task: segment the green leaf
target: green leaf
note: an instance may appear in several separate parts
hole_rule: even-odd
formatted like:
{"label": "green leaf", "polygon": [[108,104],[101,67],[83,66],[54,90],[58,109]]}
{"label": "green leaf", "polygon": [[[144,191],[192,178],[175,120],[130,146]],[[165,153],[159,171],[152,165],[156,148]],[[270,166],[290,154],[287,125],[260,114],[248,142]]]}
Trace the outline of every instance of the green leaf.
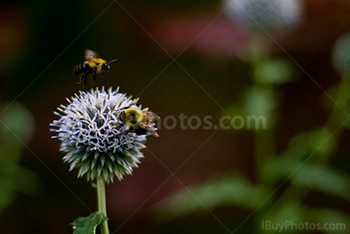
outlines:
{"label": "green leaf", "polygon": [[101,222],[107,219],[104,215],[103,213],[95,212],[86,217],[82,217],[78,218],[72,223],[74,231],[73,234],[95,234],[96,228],[97,226],[101,224]]}
{"label": "green leaf", "polygon": [[[232,121],[232,118],[238,118],[236,117],[247,119],[247,117],[244,108],[238,104],[235,103],[225,108],[225,111],[221,114],[224,116],[228,115],[227,114],[231,117],[230,120],[227,120],[227,125],[229,125],[229,122]],[[242,127],[244,128],[236,128],[232,127],[228,129],[222,128],[225,130],[229,131],[233,131],[236,133],[240,133],[245,132],[248,127],[246,126]],[[232,125],[232,122],[231,123]]]}
{"label": "green leaf", "polygon": [[199,185],[189,187],[169,197],[158,203],[153,207],[155,212],[159,217],[160,220],[164,221],[194,212],[201,211],[205,211],[208,209],[213,209],[220,206],[231,206],[233,205],[244,208],[253,209],[260,205],[267,196],[267,191],[262,187],[251,184],[245,177],[229,176],[211,180]]}
{"label": "green leaf", "polygon": [[312,209],[308,210],[306,219],[310,222],[318,223],[324,226],[324,227],[328,227],[328,230],[323,230],[324,233],[335,234],[335,233],[340,234],[344,234],[349,233],[347,229],[350,225],[350,217],[348,214],[341,212],[343,211],[333,209],[331,208],[318,208],[316,209]]}
{"label": "green leaf", "polygon": [[[245,112],[248,120],[249,117],[263,117],[268,123],[266,127],[271,128],[276,124],[278,119],[276,113],[277,108],[280,102],[280,95],[272,89],[268,88],[259,88],[255,87],[247,90],[243,98],[244,113]],[[254,127],[254,126],[250,129],[259,129],[259,127]]]}
{"label": "green leaf", "polygon": [[302,159],[282,158],[281,159],[277,159],[270,163],[265,166],[263,170],[263,174],[265,179],[270,181],[275,182],[279,180],[288,178],[291,175],[293,175],[291,179],[297,186],[319,191],[325,194],[332,196],[337,196],[342,198],[350,202],[350,179],[347,175],[325,166],[317,165],[310,163],[306,162]]}
{"label": "green leaf", "polygon": [[303,151],[305,155],[314,154],[323,155],[327,155],[333,152],[335,146],[336,148],[336,142],[335,137],[332,137],[332,135],[333,131],[324,128],[320,128],[312,131],[306,132],[301,133],[295,136],[289,143],[289,147],[294,149],[298,148]]}
{"label": "green leaf", "polygon": [[270,220],[275,223],[279,223],[283,224],[287,221],[292,221],[295,223],[299,223],[304,221],[305,217],[306,207],[303,206],[299,201],[289,200],[283,203],[279,209],[275,211],[270,214],[272,216],[265,216],[264,219]]}
{"label": "green leaf", "polygon": [[38,175],[34,172],[26,168],[19,166],[18,169],[15,180],[15,190],[22,193],[26,195],[34,195],[39,191],[40,185],[40,179]]}
{"label": "green leaf", "polygon": [[10,105],[6,104],[1,105],[0,108],[4,112],[1,117],[3,123],[0,127],[0,136],[2,136],[7,143],[20,144],[25,143],[32,137],[34,130],[34,120],[32,115],[26,107],[16,102]]}
{"label": "green leaf", "polygon": [[270,85],[277,85],[289,82],[292,80],[293,67],[289,60],[275,59],[277,60],[271,60],[265,61],[258,65],[254,71],[254,76],[256,80],[260,83]]}

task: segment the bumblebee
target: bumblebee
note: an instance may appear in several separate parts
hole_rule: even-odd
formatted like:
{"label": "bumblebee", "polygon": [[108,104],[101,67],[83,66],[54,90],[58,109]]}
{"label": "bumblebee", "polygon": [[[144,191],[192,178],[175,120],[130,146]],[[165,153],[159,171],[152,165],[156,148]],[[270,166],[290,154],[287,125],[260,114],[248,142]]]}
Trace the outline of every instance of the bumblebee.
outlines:
{"label": "bumblebee", "polygon": [[138,135],[150,135],[159,137],[156,131],[156,130],[154,121],[159,119],[159,116],[153,112],[148,110],[147,108],[143,110],[141,110],[134,108],[128,108],[119,115],[120,120],[125,124],[126,124],[130,127],[129,131],[136,133]]}
{"label": "bumblebee", "polygon": [[98,54],[95,52],[91,50],[86,50],[85,53],[85,61],[77,65],[73,70],[74,77],[75,76],[79,78],[79,80],[78,84],[84,83],[83,84],[83,86],[85,86],[88,78],[90,75],[91,79],[91,83],[93,84],[97,76],[97,75],[102,76],[109,72],[110,68],[110,64],[116,61],[116,59],[114,59],[109,62],[101,58],[98,58]]}

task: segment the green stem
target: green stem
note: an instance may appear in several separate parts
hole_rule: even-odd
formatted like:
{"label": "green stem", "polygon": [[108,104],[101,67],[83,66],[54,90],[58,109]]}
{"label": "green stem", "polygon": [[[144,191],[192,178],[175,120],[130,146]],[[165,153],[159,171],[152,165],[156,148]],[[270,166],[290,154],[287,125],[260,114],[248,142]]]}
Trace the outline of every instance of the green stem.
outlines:
{"label": "green stem", "polygon": [[[97,193],[98,207],[98,211],[104,214],[105,217],[107,217],[106,204],[105,186],[105,182],[103,178],[97,178]],[[108,224],[108,220],[104,220],[101,225],[101,234],[109,234]]]}
{"label": "green stem", "polygon": [[[348,117],[347,113],[341,120],[340,116],[344,115],[342,108],[348,109],[346,107],[349,99],[347,94],[350,87],[350,81],[349,77],[343,77],[341,82],[338,87],[338,95],[330,115],[324,126],[322,130],[327,133],[333,133],[332,137],[335,143],[335,144],[340,140],[341,135],[345,128],[345,126],[339,126],[339,124],[346,120]],[[266,219],[270,219],[285,202],[292,199],[300,203],[308,194],[308,190],[305,188],[298,188],[296,184],[292,180],[290,185],[283,193],[268,211],[266,212],[265,217]],[[330,160],[331,156],[335,154],[337,149],[336,145],[335,145],[326,152],[322,154],[317,151],[311,153],[318,155],[313,158],[317,158],[317,162],[321,165],[326,165],[329,160]]]}
{"label": "green stem", "polygon": [[[256,169],[258,181],[259,183],[263,182],[262,179],[262,173],[261,171],[263,166],[267,162],[271,160],[275,152],[274,151],[275,146],[274,145],[274,127],[270,125],[272,125],[272,121],[269,120],[270,128],[263,130],[254,132],[254,142],[256,162]],[[269,88],[262,85],[257,82],[256,71],[260,64],[268,58],[269,54],[268,50],[266,47],[266,41],[262,38],[256,36],[252,39],[251,50],[251,54],[252,58],[251,62],[253,74],[252,72],[253,81],[252,88],[254,90],[271,90],[272,92],[276,91],[272,88]]]}
{"label": "green stem", "polygon": [[[256,175],[257,182],[265,186],[269,186],[268,182],[264,180],[262,170],[264,166],[268,162],[272,160],[275,153],[275,127],[273,126],[273,122],[269,118],[269,129],[257,130],[254,131],[255,162],[256,166],[255,170],[257,174]],[[256,71],[260,64],[264,61],[269,58],[269,53],[266,41],[262,38],[256,36],[253,38],[251,52],[252,58],[251,62],[253,74],[252,75],[253,80],[252,89],[259,90],[271,90],[272,92],[276,92],[273,88],[264,86],[259,83],[256,77]],[[263,230],[261,230],[261,224],[262,218],[269,204],[265,204],[256,211],[256,233],[263,233]]]}

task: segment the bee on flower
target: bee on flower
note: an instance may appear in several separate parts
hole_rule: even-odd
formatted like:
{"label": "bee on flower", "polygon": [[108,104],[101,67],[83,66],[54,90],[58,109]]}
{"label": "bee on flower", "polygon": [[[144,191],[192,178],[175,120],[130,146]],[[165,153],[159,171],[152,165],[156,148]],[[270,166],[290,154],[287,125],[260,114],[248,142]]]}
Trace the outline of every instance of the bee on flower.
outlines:
{"label": "bee on flower", "polygon": [[69,105],[61,105],[55,113],[59,118],[51,123],[52,131],[58,134],[52,138],[58,138],[61,142],[60,150],[66,153],[64,161],[70,163],[70,169],[79,168],[78,178],[86,175],[89,182],[101,177],[107,182],[113,182],[115,175],[120,181],[125,174],[131,174],[134,168],[138,166],[143,155],[141,151],[145,146],[147,136],[158,136],[154,121],[158,116],[146,108],[142,109],[137,103],[139,99],[133,99],[125,94],[119,93],[119,89],[115,90],[109,89],[107,92],[103,87],[102,90],[96,89],[89,92],[81,91],[73,97],[67,100]]}

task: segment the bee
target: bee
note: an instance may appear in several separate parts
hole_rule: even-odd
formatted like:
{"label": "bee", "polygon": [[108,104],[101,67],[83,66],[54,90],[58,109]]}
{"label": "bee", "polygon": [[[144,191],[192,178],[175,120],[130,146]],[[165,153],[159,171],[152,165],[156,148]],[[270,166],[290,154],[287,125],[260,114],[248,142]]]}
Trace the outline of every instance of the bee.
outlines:
{"label": "bee", "polygon": [[129,126],[129,131],[136,133],[138,135],[146,135],[159,136],[156,130],[154,121],[159,119],[159,116],[153,112],[148,110],[148,108],[141,110],[134,108],[128,108],[120,114],[120,117],[121,121]]}
{"label": "bee", "polygon": [[98,58],[98,54],[95,52],[91,50],[86,50],[85,53],[85,61],[77,65],[73,70],[74,77],[75,76],[79,78],[79,80],[78,84],[84,83],[83,84],[85,87],[88,77],[91,76],[91,83],[93,84],[97,76],[97,75],[102,76],[109,72],[110,68],[110,64],[116,61],[116,59],[114,59],[109,62],[101,58]]}

